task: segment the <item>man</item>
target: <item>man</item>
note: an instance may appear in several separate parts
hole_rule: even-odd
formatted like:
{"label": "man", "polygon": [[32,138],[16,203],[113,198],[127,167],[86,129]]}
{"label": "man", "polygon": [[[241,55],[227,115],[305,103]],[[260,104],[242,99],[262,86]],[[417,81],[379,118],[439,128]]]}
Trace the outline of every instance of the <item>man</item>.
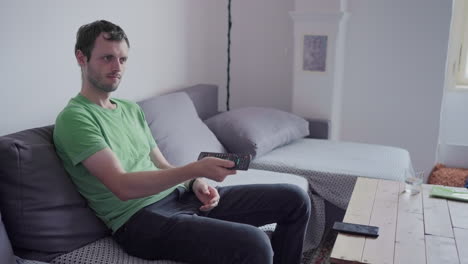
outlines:
{"label": "man", "polygon": [[[214,188],[206,184],[201,178],[205,177],[219,182],[235,173],[234,162],[210,157],[176,168],[170,165],[159,150],[150,132],[141,109],[135,103],[110,97],[111,93],[116,90],[124,73],[130,45],[127,36],[120,27],[107,21],[101,20],[83,26],[78,30],[75,55],[82,72],[82,85],[80,93],[73,98],[57,118],[54,133],[54,140],[58,153],[76,186],[95,212],[113,232],[113,237],[129,254],[147,259],[168,259],[191,263],[300,263],[305,228],[310,214],[310,200],[304,191],[293,185],[255,185]],[[256,227],[271,223],[278,223],[271,240]]]}

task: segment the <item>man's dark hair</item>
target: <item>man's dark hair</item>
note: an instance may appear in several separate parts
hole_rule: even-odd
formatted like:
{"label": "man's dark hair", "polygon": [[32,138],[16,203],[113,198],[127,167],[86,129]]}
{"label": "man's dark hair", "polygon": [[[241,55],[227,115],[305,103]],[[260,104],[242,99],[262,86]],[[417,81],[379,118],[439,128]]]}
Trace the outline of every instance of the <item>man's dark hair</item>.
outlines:
{"label": "man's dark hair", "polygon": [[129,41],[125,33],[122,28],[108,21],[104,20],[100,20],[84,25],[80,27],[77,33],[77,40],[75,46],[75,51],[80,50],[86,56],[88,61],[90,60],[91,56],[91,52],[94,47],[95,41],[98,36],[103,32],[108,33],[104,35],[104,39],[111,41],[118,41],[125,40],[129,48],[130,46]]}

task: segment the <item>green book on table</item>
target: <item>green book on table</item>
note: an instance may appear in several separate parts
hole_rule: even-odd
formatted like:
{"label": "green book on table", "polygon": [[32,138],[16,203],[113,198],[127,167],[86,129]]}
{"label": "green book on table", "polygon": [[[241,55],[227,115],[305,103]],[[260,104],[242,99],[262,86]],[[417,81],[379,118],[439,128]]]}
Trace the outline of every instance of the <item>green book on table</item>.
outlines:
{"label": "green book on table", "polygon": [[468,202],[468,189],[466,192],[458,191],[454,191],[450,189],[439,186],[434,186],[431,191],[430,195],[432,196],[444,198],[448,199],[452,199],[462,201]]}

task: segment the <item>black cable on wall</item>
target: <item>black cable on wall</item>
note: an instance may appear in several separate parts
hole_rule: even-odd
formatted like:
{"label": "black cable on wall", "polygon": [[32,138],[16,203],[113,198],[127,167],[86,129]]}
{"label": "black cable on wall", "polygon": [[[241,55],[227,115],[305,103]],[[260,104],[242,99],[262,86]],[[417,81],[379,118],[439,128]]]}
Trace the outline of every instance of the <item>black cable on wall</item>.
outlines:
{"label": "black cable on wall", "polygon": [[228,42],[227,49],[227,81],[226,88],[227,92],[226,103],[226,110],[229,111],[230,109],[229,100],[230,102],[230,64],[231,60],[230,56],[231,36],[232,19],[231,18],[231,0],[228,0],[228,31],[227,38]]}

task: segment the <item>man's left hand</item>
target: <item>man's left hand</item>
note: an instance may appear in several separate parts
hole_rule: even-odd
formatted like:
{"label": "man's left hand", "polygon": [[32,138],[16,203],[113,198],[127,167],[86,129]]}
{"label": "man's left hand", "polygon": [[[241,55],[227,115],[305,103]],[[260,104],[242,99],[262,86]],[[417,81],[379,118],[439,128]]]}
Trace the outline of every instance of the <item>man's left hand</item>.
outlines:
{"label": "man's left hand", "polygon": [[199,208],[201,211],[207,211],[211,210],[218,205],[220,197],[218,191],[213,187],[209,185],[205,182],[199,178],[194,181],[192,188],[193,191],[197,197],[203,204],[204,205]]}

